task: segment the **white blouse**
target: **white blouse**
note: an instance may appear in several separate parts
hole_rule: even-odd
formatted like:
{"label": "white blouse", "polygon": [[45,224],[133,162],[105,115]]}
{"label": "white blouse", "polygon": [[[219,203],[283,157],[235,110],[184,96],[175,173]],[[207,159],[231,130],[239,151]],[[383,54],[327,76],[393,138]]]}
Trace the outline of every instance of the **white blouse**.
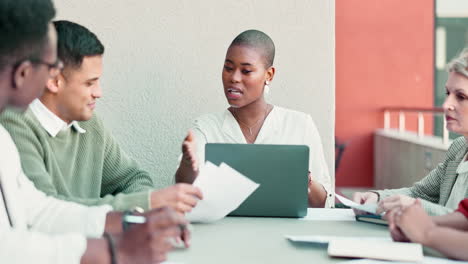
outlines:
{"label": "white blouse", "polygon": [[[275,106],[265,120],[254,143],[255,144],[274,144],[297,145],[306,145],[310,148],[309,161],[309,169],[313,179],[322,184],[327,193],[327,198],[325,207],[330,207],[334,205],[334,183],[331,178],[325,161],[321,139],[317,129],[310,115],[300,112]],[[204,152],[206,143],[247,143],[239,125],[230,111],[226,109],[224,112],[204,115],[196,119],[192,130],[196,139],[198,161],[205,161],[205,154]]]}

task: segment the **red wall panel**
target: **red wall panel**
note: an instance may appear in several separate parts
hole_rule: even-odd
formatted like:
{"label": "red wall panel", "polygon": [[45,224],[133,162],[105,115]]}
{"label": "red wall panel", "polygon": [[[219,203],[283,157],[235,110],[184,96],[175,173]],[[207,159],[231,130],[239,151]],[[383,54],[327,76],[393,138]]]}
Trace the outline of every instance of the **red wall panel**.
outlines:
{"label": "red wall panel", "polygon": [[[383,114],[381,109],[386,106],[421,107],[432,107],[433,103],[434,5],[433,0],[336,0],[336,135],[339,139],[348,143],[339,167],[336,177],[337,186],[348,186],[369,187],[373,186],[373,132],[377,129],[383,127]],[[407,117],[407,127],[416,131],[416,117]],[[426,132],[432,133],[432,120],[426,117]],[[391,126],[397,126],[396,121]]]}

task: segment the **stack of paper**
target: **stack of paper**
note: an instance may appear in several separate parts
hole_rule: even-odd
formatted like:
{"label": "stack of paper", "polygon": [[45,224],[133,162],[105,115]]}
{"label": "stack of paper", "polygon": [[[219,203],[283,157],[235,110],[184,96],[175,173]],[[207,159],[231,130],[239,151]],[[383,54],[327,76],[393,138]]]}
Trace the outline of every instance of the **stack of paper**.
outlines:
{"label": "stack of paper", "polygon": [[[464,261],[459,261],[442,258],[428,257],[424,257],[424,259],[420,262],[417,263],[420,264],[463,264],[461,263],[467,264],[468,262]],[[351,260],[340,262],[340,264],[413,264],[413,262],[399,262],[401,261],[395,262],[381,261],[365,259],[359,259],[357,260]]]}
{"label": "stack of paper", "polygon": [[[294,242],[314,243],[317,244],[327,244],[334,240],[356,240],[356,237],[337,236],[317,235],[286,235],[286,238]],[[376,237],[371,236],[367,237],[359,237],[359,240],[375,242],[375,243],[384,242],[392,242],[392,239],[389,237]]]}
{"label": "stack of paper", "polygon": [[259,185],[227,165],[222,163],[219,167],[209,162],[207,162],[194,182],[193,185],[201,189],[203,196],[203,200],[198,201],[197,205],[191,212],[186,215],[187,219],[192,222],[212,222],[221,219],[234,210],[249,196],[259,187]]}
{"label": "stack of paper", "polygon": [[304,236],[306,235],[294,236],[289,235],[285,237],[294,242],[301,242],[319,244],[328,244],[328,254],[333,257],[360,258],[364,258],[378,260],[405,261],[408,262],[417,262],[423,260],[423,252],[421,244],[411,243],[407,243],[393,242],[390,237],[356,237],[334,236],[326,236],[316,235]]}
{"label": "stack of paper", "polygon": [[303,218],[299,218],[299,220],[324,221],[356,221],[355,216],[355,215],[352,209],[332,208],[308,208],[307,213],[307,215]]}
{"label": "stack of paper", "polygon": [[423,252],[421,244],[412,243],[390,242],[382,242],[376,243],[375,241],[367,240],[363,240],[359,238],[354,239],[334,239],[329,242],[328,249],[328,255],[335,257],[364,258],[383,260],[400,261],[415,262],[422,261],[423,257]]}

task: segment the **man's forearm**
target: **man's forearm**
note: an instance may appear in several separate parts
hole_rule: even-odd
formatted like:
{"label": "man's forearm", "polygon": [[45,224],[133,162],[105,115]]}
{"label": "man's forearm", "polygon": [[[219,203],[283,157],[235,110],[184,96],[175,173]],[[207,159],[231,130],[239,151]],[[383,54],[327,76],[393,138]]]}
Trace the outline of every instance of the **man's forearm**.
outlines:
{"label": "man's forearm", "polygon": [[112,211],[113,212],[109,212],[106,216],[105,228],[105,232],[111,234],[119,234],[123,232],[122,227],[122,217],[123,213],[122,212]]}
{"label": "man's forearm", "polygon": [[83,264],[109,264],[111,263],[109,246],[106,240],[104,239],[88,239],[87,242],[87,247],[85,252],[81,259],[80,263]]}

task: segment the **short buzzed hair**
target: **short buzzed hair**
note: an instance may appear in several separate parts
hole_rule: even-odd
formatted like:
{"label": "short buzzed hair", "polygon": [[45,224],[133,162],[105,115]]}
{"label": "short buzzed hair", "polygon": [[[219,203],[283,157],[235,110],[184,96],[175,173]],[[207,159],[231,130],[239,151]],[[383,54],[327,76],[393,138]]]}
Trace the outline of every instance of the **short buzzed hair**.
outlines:
{"label": "short buzzed hair", "polygon": [[251,30],[247,30],[239,34],[231,43],[230,47],[235,45],[252,47],[260,50],[264,53],[265,63],[266,69],[272,66],[274,61],[275,53],[275,48],[274,44],[272,40],[268,35],[261,31],[252,29]]}
{"label": "short buzzed hair", "polygon": [[95,34],[85,27],[70,21],[62,20],[60,21],[54,21],[54,25],[57,32],[57,51],[59,59],[64,63],[65,71],[68,67],[75,69],[80,68],[85,56],[103,55],[105,49],[104,46]]}
{"label": "short buzzed hair", "polygon": [[40,59],[48,40],[48,26],[50,22],[55,15],[55,9],[51,0],[0,0],[0,71],[9,64],[17,63],[27,59]]}

